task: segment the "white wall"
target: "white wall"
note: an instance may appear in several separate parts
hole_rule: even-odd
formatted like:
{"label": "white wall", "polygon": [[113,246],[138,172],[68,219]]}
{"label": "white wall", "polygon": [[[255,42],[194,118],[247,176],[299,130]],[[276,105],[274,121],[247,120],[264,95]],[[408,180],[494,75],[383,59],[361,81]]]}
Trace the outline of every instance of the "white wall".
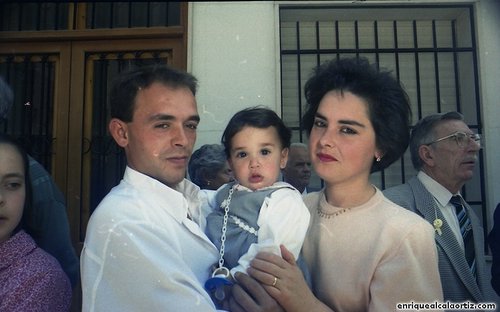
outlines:
{"label": "white wall", "polygon": [[[199,80],[200,86],[197,98],[202,121],[199,128],[196,147],[206,143],[217,143],[228,120],[237,110],[254,105],[266,105],[280,112],[279,95],[279,40],[277,36],[278,20],[276,5],[283,2],[265,1],[267,2],[194,2],[190,4],[190,23],[188,55],[188,68]],[[441,1],[419,0],[409,1],[390,1],[394,3],[414,4],[423,3],[476,3],[477,7],[476,21],[478,33],[477,39],[479,51],[481,101],[486,142],[485,154],[486,200],[490,217],[500,198],[500,102],[498,94],[500,87],[500,36],[497,32],[500,28],[500,0],[445,0]],[[320,3],[346,3],[346,1],[324,1]],[[368,1],[363,2],[381,3],[381,1]],[[491,228],[491,220],[487,228]]]}
{"label": "white wall", "polygon": [[277,57],[275,32],[276,26],[273,1],[265,2],[192,2],[190,8],[190,46],[188,56],[190,60],[189,66],[190,70],[199,80],[199,91],[197,98],[201,122],[199,128],[196,148],[206,143],[219,143],[223,131],[228,121],[234,113],[246,107],[258,105],[265,105],[279,112],[281,108],[277,102],[278,87],[276,80],[276,73],[278,64]]}

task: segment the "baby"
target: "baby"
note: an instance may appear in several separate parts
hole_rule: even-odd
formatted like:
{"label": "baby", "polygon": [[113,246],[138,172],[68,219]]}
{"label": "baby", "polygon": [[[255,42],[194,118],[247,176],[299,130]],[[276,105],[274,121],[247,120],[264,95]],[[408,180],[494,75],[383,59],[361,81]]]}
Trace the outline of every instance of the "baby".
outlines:
{"label": "baby", "polygon": [[288,249],[298,258],[309,223],[310,215],[302,200],[301,194],[290,184],[279,181],[280,171],[286,165],[291,136],[291,132],[275,112],[266,108],[254,107],[242,110],[232,117],[223,133],[222,140],[235,180],[219,188],[212,203],[216,205],[207,218],[206,233],[220,251],[220,260],[216,266],[214,275],[222,275],[229,279],[236,272],[246,272],[250,262],[259,251],[266,251],[280,255],[280,244]]}

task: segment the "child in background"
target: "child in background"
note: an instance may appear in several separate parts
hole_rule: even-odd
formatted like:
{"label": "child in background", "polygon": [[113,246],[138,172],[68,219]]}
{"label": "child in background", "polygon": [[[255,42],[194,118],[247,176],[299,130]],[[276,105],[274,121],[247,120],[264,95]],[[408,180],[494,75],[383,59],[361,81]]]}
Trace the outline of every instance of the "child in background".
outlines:
{"label": "child in background", "polygon": [[291,132],[275,112],[266,108],[253,107],[242,110],[232,117],[223,133],[222,140],[235,180],[220,188],[216,194],[214,212],[208,215],[206,233],[220,251],[221,257],[216,269],[219,274],[222,268],[230,269],[231,276],[238,271],[245,273],[249,263],[259,251],[266,251],[281,255],[280,244],[291,250],[297,260],[301,249],[309,223],[310,214],[303,202],[300,193],[288,183],[279,181],[280,170],[286,165],[291,136]]}
{"label": "child in background", "polygon": [[31,235],[36,235],[35,230],[23,227],[24,223],[31,216],[31,200],[30,183],[28,179],[28,159],[27,155],[20,146],[8,136],[0,134],[0,311],[69,311],[72,292],[69,280],[56,259],[51,256],[36,245]]}

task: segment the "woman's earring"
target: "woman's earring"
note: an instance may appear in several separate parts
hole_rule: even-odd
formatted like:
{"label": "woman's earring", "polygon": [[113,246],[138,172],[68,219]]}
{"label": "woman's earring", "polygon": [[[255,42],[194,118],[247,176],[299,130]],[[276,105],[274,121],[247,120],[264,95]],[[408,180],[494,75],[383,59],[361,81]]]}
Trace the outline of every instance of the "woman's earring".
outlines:
{"label": "woman's earring", "polygon": [[379,162],[381,161],[381,156],[377,156],[376,161]]}
{"label": "woman's earring", "polygon": [[206,184],[208,185],[206,186],[210,186],[211,182],[208,180]]}

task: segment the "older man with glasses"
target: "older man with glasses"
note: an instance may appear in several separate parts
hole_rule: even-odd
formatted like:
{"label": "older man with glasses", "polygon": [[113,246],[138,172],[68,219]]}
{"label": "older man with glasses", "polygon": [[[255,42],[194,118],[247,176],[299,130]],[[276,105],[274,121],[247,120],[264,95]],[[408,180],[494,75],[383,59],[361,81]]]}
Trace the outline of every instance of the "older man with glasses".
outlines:
{"label": "older man with glasses", "polygon": [[484,255],[484,241],[482,225],[474,212],[462,197],[460,192],[465,182],[472,178],[478,152],[481,148],[481,136],[473,132],[466,124],[462,115],[456,111],[426,116],[417,123],[411,133],[410,148],[412,163],[418,174],[405,184],[386,189],[384,195],[399,205],[417,213],[433,225],[435,230],[435,237],[439,258],[439,267],[445,302],[478,302],[493,301],[493,294],[489,282]]}

